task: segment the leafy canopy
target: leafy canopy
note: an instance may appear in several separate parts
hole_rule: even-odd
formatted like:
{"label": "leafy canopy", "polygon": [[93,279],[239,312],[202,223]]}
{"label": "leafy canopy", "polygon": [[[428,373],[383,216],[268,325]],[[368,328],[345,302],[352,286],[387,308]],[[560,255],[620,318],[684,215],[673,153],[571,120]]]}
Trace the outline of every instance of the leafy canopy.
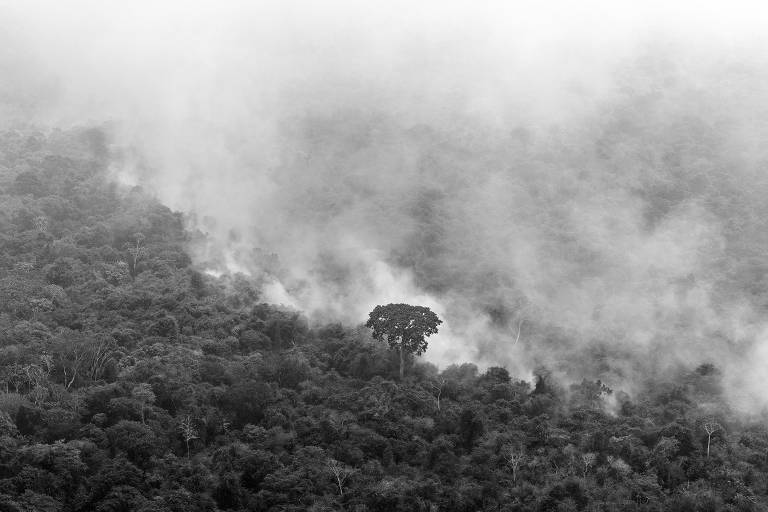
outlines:
{"label": "leafy canopy", "polygon": [[426,337],[438,333],[438,327],[442,322],[435,313],[425,306],[416,306],[400,303],[398,304],[377,305],[369,315],[369,318],[365,325],[373,330],[372,336],[379,341],[386,339],[391,349],[401,348],[405,351],[420,355],[427,349]]}

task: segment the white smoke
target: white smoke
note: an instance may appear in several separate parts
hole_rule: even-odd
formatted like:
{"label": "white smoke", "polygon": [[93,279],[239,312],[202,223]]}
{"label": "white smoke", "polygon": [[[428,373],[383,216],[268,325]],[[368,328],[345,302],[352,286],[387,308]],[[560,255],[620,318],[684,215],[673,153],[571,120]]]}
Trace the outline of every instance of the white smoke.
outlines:
{"label": "white smoke", "polygon": [[[207,242],[190,248],[197,263],[214,275],[238,271],[261,281],[264,299],[302,309],[315,319],[361,323],[375,304],[407,302],[431,306],[445,321],[426,356],[441,364],[470,360],[485,364],[506,364],[522,376],[538,363],[565,365],[609,340],[616,353],[608,375],[629,383],[642,367],[717,360],[743,377],[731,387],[758,389],[764,357],[760,321],[750,298],[722,294],[722,261],[728,259],[730,228],[704,196],[663,205],[639,191],[663,190],[674,177],[650,126],[663,127],[666,138],[682,133],[673,125],[699,114],[702,133],[722,133],[718,165],[734,167],[715,171],[693,158],[680,164],[691,190],[701,181],[761,183],[763,119],[768,119],[768,95],[758,87],[767,68],[761,42],[768,24],[768,6],[749,2],[385,2],[94,2],[0,2],[0,101],[6,124],[30,122],[50,126],[108,122],[115,146],[114,177],[125,184],[143,183],[170,207],[187,212],[191,227],[207,233]],[[708,146],[690,150],[681,139],[683,154],[704,154]],[[751,358],[733,353],[743,346]]]}

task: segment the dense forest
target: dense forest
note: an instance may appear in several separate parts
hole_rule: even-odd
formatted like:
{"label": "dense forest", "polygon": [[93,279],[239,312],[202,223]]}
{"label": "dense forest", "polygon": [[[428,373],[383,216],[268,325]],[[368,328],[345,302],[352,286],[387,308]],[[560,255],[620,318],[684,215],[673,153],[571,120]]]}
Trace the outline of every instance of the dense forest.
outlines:
{"label": "dense forest", "polygon": [[541,366],[530,383],[497,366],[482,370],[470,363],[439,369],[421,360],[411,360],[401,380],[398,356],[361,325],[311,325],[299,311],[264,303],[257,284],[240,274],[215,277],[196,267],[185,250],[199,233],[186,231],[183,216],[168,209],[139,188],[120,186],[109,179],[110,151],[105,134],[97,127],[59,131],[11,130],[0,136],[0,511],[111,511],[359,511],[659,511],[768,511],[768,431],[764,418],[749,419],[732,412],[724,398],[721,370],[716,363],[680,368],[664,378],[647,379],[630,395],[588,377],[567,385]]}

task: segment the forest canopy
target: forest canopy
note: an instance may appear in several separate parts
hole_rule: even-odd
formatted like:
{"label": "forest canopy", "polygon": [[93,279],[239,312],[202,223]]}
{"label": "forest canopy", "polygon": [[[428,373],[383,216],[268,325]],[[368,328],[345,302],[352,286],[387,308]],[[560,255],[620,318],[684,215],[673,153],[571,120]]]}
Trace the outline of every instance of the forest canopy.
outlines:
{"label": "forest canopy", "polygon": [[[439,369],[421,360],[400,380],[398,356],[359,325],[311,325],[298,310],[263,303],[257,281],[242,275],[213,276],[196,267],[184,249],[193,235],[184,229],[183,218],[137,188],[119,186],[107,179],[108,151],[99,127],[50,132],[10,131],[0,134],[0,359],[0,508],[11,511],[256,511],[317,510],[383,511],[442,510],[767,510],[768,434],[764,418],[750,419],[732,412],[723,390],[723,373],[716,364],[677,368],[663,379],[648,377],[630,394],[612,384],[586,375],[568,385],[543,366],[530,382],[501,367],[480,368],[467,362]],[[440,322],[432,316],[425,333]]]}
{"label": "forest canopy", "polygon": [[[764,55],[768,8],[733,1],[717,10],[708,2],[503,2],[402,1],[120,2],[38,0],[0,3],[0,512],[57,511],[300,511],[760,511],[768,508],[768,322],[768,64]],[[388,326],[376,305],[423,314]]]}

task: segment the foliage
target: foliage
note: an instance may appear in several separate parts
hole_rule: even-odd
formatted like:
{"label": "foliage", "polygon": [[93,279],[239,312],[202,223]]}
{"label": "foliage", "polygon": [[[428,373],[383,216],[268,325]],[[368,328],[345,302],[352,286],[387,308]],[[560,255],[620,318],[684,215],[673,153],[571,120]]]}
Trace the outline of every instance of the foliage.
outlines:
{"label": "foliage", "polygon": [[426,337],[438,333],[438,327],[442,322],[435,313],[425,306],[414,306],[406,304],[377,305],[369,314],[369,318],[365,325],[372,329],[373,338],[380,341],[385,339],[391,348],[397,350],[400,355],[400,378],[403,378],[404,353],[421,355],[427,348]]}
{"label": "foliage", "polygon": [[[545,368],[538,369],[532,382],[521,381],[503,367],[480,368],[468,363],[439,370],[416,359],[408,380],[396,380],[399,363],[386,346],[370,339],[364,330],[335,325],[311,327],[299,312],[257,302],[259,295],[241,284],[235,289],[194,267],[182,249],[186,236],[181,218],[137,190],[123,190],[104,181],[103,152],[92,150],[93,132],[74,130],[49,134],[1,133],[0,215],[4,228],[0,248],[0,511],[231,511],[346,510],[350,511],[475,510],[768,510],[768,434],[765,417],[739,419],[723,399],[723,376],[712,363],[637,382],[632,398],[606,373],[579,375],[562,384]],[[368,321],[377,338],[417,356],[441,321],[425,307],[403,305],[378,306]],[[43,212],[48,221],[34,222]]]}

